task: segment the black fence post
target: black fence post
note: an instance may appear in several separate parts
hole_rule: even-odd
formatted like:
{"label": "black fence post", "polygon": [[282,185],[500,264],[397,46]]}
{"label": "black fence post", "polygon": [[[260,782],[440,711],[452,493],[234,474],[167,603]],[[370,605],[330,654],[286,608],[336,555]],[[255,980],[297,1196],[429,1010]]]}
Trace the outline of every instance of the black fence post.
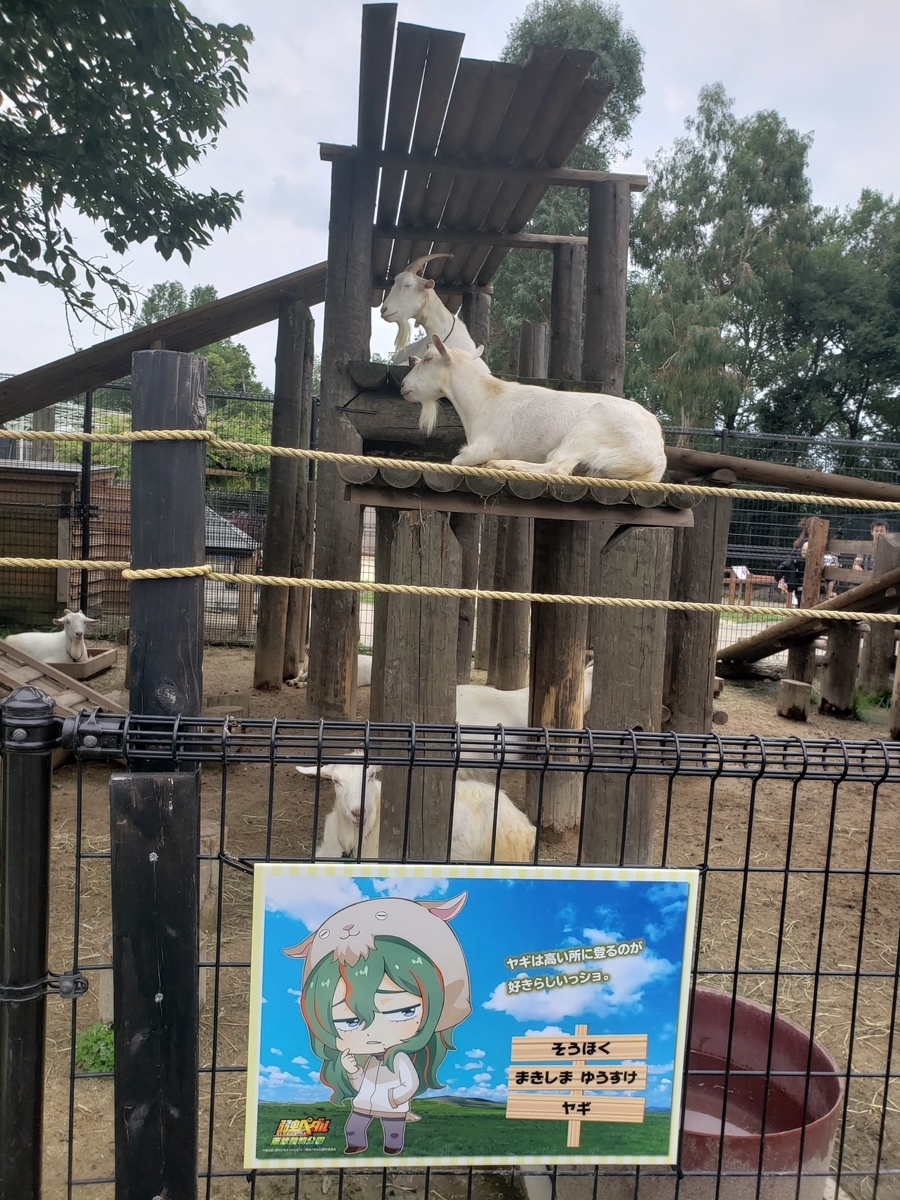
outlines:
{"label": "black fence post", "polygon": [[113,949],[115,1166],[116,1200],[147,1200],[154,1196],[172,1200],[196,1200],[198,1184],[199,1032],[198,975],[198,843],[199,773],[114,775],[110,780],[111,818],[111,885]]}
{"label": "black fence post", "polygon": [[42,1119],[44,1084],[44,1060],[49,894],[50,797],[53,749],[60,745],[61,722],[54,714],[54,702],[36,687],[21,686],[0,702],[0,748],[4,757],[0,795],[0,1045],[0,1197],[37,1197],[41,1196]]}
{"label": "black fence post", "polygon": [[[90,442],[86,441],[82,444],[80,490],[80,513],[81,559],[86,560],[90,559],[91,549],[90,545],[92,448]],[[85,615],[89,615],[89,568],[82,568],[80,578],[80,609]],[[85,400],[83,420],[83,432],[92,433],[93,390],[88,390],[85,394]]]}

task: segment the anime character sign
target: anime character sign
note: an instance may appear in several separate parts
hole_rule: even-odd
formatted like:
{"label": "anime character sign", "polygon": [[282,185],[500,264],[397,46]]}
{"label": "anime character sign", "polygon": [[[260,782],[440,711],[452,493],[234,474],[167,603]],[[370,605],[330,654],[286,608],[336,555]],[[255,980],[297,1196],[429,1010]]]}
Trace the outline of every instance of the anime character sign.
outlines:
{"label": "anime character sign", "polygon": [[677,1150],[697,872],[598,868],[332,864],[260,864],[255,870],[245,1166],[258,1167],[484,1165],[548,1163],[672,1163]]}
{"label": "anime character sign", "polygon": [[351,1100],[351,1113],[345,1125],[345,1154],[359,1154],[368,1150],[368,1129],[374,1118],[381,1120],[384,1154],[400,1155],[404,1148],[406,1121],[417,1120],[409,1102],[427,1089],[440,1089],[438,1071],[449,1050],[453,1050],[452,1031],[471,1011],[468,969],[462,950],[448,923],[466,903],[465,891],[452,899],[438,902],[391,898],[362,901],[337,912],[300,943],[284,951],[288,956],[305,959],[299,1006],[309,1030],[313,1052],[323,1061],[320,1075],[336,1102]]}

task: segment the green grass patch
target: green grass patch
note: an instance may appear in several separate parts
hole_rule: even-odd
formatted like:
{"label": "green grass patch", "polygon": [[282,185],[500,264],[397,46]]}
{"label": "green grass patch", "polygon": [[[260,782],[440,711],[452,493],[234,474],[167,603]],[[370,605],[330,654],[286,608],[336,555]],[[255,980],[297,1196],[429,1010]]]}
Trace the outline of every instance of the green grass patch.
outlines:
{"label": "green grass patch", "polygon": [[[413,1110],[423,1119],[407,1125],[404,1156],[425,1158],[438,1156],[467,1157],[557,1156],[572,1155],[615,1156],[665,1156],[669,1145],[670,1112],[647,1111],[643,1123],[582,1122],[581,1143],[577,1149],[566,1149],[567,1127],[566,1122],[506,1120],[504,1105],[484,1101],[415,1100]],[[313,1104],[261,1102],[258,1110],[257,1155],[260,1159],[341,1157],[345,1144],[343,1127],[350,1110],[326,1102]],[[280,1120],[329,1117],[329,1128],[320,1145],[271,1146],[271,1141]],[[355,1156],[356,1161],[383,1157],[380,1123],[376,1118],[369,1127],[369,1152]]]}
{"label": "green grass patch", "polygon": [[89,1073],[111,1071],[114,1064],[114,1038],[112,1025],[97,1021],[77,1035],[75,1045],[75,1064],[81,1070]]}

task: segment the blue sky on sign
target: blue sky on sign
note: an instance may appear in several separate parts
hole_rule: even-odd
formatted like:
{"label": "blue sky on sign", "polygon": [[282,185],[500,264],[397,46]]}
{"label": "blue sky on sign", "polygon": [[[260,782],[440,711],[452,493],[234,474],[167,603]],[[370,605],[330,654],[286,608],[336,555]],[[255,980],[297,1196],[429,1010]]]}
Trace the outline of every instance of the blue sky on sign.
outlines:
{"label": "blue sky on sign", "polygon": [[[260,1101],[319,1101],[331,1095],[318,1079],[319,1060],[313,1055],[298,1005],[302,961],[283,956],[281,949],[299,942],[333,912],[365,898],[392,895],[410,899],[447,898],[467,890],[468,900],[451,924],[465,951],[470,971],[473,1012],[453,1033],[457,1051],[449,1053],[439,1074],[446,1087],[442,1094],[504,1102],[512,1036],[573,1034],[576,1024],[587,1024],[589,1034],[649,1034],[647,1108],[669,1108],[689,884],[674,882],[519,879],[312,878],[268,875],[266,885],[260,1052]],[[541,992],[509,995],[505,983],[515,977],[553,974],[563,969],[550,966],[521,971],[507,968],[506,957],[579,946],[630,941],[640,937],[647,943],[643,953],[587,966],[603,966],[611,982],[572,985]]]}
{"label": "blue sky on sign", "polygon": [[[815,134],[809,164],[816,201],[829,207],[853,204],[864,186],[896,193],[900,174],[900,145],[895,128],[900,98],[900,75],[894,62],[900,39],[900,7],[895,0],[859,0],[851,6],[834,0],[626,0],[621,5],[624,20],[645,47],[645,93],[628,152],[615,168],[642,171],[647,160],[678,137],[703,85],[722,80],[740,115],[766,108],[776,109],[795,129]],[[214,152],[184,178],[189,187],[244,191],[243,219],[185,266],[180,260],[163,261],[149,246],[136,247],[119,263],[127,279],[141,288],[175,277],[189,286],[213,283],[222,296],[322,260],[326,256],[330,168],[319,160],[317,143],[355,141],[360,13],[360,0],[190,0],[188,7],[206,20],[248,23],[256,36],[250,52],[249,101],[231,114]],[[0,372],[20,372],[111,336],[88,322],[68,327],[63,306],[55,290],[12,277],[0,287]],[[509,26],[525,9],[525,0],[454,0],[400,0],[400,20],[464,31],[466,56],[491,59],[501,51]],[[272,385],[275,325],[242,334],[263,380]],[[105,253],[98,232],[86,221],[72,220],[83,247]],[[395,332],[374,314],[374,347],[387,352]],[[315,312],[320,338],[322,307]]]}

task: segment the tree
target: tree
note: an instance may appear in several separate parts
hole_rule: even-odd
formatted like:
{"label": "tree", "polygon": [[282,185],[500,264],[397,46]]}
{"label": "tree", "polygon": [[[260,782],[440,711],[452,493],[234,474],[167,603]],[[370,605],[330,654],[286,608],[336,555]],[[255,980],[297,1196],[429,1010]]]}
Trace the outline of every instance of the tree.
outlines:
{"label": "tree", "polygon": [[[533,0],[510,29],[501,57],[502,61],[525,62],[532,45],[547,44],[594,51],[598,56],[589,74],[615,85],[609,99],[586,133],[584,142],[574,150],[566,165],[580,169],[605,170],[616,155],[626,152],[631,127],[644,91],[642,79],[643,51],[635,35],[624,27],[619,7],[604,0]],[[511,251],[495,277],[492,310],[492,361],[497,369],[505,369],[510,337],[516,334],[522,320],[543,321],[548,319],[552,262],[548,252]],[[527,227],[529,231],[582,235],[587,229],[587,193],[581,189],[551,188],[539,205]]]}
{"label": "tree", "polygon": [[687,134],[650,164],[650,182],[633,222],[632,254],[637,270],[631,279],[629,320],[631,344],[625,390],[669,420],[689,427],[723,421],[729,429],[750,413],[770,384],[773,340],[778,337],[785,291],[809,254],[818,213],[812,204],[805,163],[811,139],[793,130],[775,112],[765,111],[738,119],[721,83],[702,89],[696,116],[686,120]]}
{"label": "tree", "polygon": [[227,108],[246,97],[243,75],[251,33],[246,26],[202,23],[178,0],[16,0],[0,0],[0,281],[4,270],[58,288],[73,312],[98,316],[96,286],[106,284],[121,312],[131,309],[131,288],[111,266],[82,256],[65,222],[66,206],[99,223],[110,249],[120,255],[131,245],[151,240],[165,260],[177,251],[187,263],[193,248],[208,245],[215,230],[229,228],[239,212],[240,194],[190,192],[178,178],[214,145]]}

